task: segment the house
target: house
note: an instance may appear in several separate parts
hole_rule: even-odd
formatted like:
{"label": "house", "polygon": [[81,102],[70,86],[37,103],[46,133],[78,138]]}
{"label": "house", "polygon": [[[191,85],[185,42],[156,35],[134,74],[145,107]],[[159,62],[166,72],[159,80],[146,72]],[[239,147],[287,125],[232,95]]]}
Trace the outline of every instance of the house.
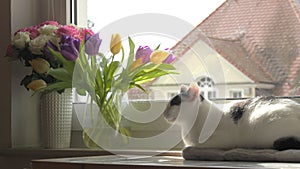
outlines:
{"label": "house", "polygon": [[178,85],[196,82],[199,84],[202,94],[210,98],[217,97],[251,97],[259,95],[281,95],[285,96],[295,94],[299,80],[300,58],[300,0],[227,0],[172,48],[179,59],[174,63],[181,75],[165,78],[157,79],[151,87],[155,94],[155,98],[168,98],[178,92]]}

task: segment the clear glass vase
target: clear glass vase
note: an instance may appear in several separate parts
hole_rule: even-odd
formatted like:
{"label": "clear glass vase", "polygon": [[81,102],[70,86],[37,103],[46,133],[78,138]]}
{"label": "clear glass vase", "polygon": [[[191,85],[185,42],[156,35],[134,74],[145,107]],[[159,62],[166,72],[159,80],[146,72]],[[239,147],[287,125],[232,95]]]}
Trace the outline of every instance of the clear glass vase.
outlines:
{"label": "clear glass vase", "polygon": [[112,142],[112,140],[117,140],[114,138],[118,137],[116,133],[118,133],[125,136],[129,134],[129,133],[125,128],[121,126],[121,120],[122,116],[121,114],[122,108],[122,104],[123,92],[117,91],[108,94],[105,100],[100,101],[93,98],[91,96],[86,105],[85,111],[85,118],[84,116],[85,121],[83,127],[83,140],[85,144],[88,148],[101,148],[101,145],[106,145]]}

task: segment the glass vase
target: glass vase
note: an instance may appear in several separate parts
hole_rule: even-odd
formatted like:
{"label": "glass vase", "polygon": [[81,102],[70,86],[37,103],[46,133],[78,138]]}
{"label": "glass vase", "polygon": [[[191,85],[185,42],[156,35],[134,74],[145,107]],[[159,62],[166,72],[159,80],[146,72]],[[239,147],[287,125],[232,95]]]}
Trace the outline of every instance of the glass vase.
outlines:
{"label": "glass vase", "polygon": [[121,91],[116,91],[118,92],[109,93],[106,98],[107,99],[100,101],[102,102],[96,100],[92,98],[87,100],[90,102],[85,105],[87,106],[85,115],[86,115],[85,119],[87,120],[83,128],[83,140],[87,148],[102,148],[101,145],[106,145],[116,139],[117,136],[116,133],[120,133],[125,135],[129,134],[127,130],[121,126],[121,109],[123,94]]}

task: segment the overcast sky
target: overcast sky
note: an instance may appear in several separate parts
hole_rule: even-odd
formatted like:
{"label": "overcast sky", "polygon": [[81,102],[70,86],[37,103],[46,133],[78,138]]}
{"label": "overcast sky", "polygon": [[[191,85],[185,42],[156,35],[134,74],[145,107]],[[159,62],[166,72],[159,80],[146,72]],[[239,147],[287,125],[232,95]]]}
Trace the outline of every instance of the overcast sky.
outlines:
{"label": "overcast sky", "polygon": [[88,0],[88,18],[96,22],[97,28],[100,28],[120,18],[136,14],[145,13],[159,13],[171,15],[175,16],[188,22],[195,26],[197,25],[218,7],[226,0],[153,0],[149,1],[143,0],[109,0],[105,1],[101,0]]}
{"label": "overcast sky", "polygon": [[[187,22],[193,26],[196,26],[210,14],[226,0],[150,0],[152,1],[140,0],[88,0],[88,18],[95,23],[94,31],[99,31],[104,27],[114,22],[119,19],[137,14],[154,13],[171,15],[176,17]],[[159,37],[156,35],[143,35],[143,37],[136,37],[135,41],[142,43],[142,39],[150,39],[146,36],[151,36],[152,41],[154,46],[157,42],[162,43],[167,47],[172,47],[179,39],[171,39],[165,36]],[[147,41],[147,45],[151,46],[151,42]],[[190,30],[185,32],[188,33]]]}

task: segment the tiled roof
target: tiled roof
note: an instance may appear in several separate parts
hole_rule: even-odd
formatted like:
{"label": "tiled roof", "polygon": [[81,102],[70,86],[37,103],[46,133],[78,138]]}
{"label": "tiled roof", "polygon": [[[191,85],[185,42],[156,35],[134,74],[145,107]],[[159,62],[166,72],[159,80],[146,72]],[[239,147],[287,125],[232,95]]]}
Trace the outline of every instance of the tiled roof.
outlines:
{"label": "tiled roof", "polygon": [[234,40],[220,39],[208,38],[213,45],[217,52],[222,56],[229,62],[254,81],[257,82],[271,83],[274,81],[271,77],[264,73],[265,69],[259,65],[260,63],[254,59],[249,56],[246,50],[242,44],[240,40]]}
{"label": "tiled roof", "polygon": [[[232,64],[236,66],[243,73],[256,82],[271,82],[278,85],[279,94],[287,95],[295,83],[300,70],[300,4],[299,0],[227,0],[208,17],[176,45],[173,47],[173,51],[180,57],[198,40],[210,40],[210,45]],[[205,38],[201,32],[202,32],[209,38]]]}

